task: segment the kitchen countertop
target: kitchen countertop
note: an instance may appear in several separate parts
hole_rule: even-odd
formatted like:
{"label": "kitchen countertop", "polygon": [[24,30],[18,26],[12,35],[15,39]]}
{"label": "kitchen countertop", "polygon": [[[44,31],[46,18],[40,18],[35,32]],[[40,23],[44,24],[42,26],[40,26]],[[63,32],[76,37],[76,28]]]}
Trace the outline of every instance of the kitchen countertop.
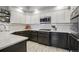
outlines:
{"label": "kitchen countertop", "polygon": [[29,31],[27,30],[32,31],[38,31],[49,32],[55,32],[66,33],[77,33],[71,30],[66,30],[62,31],[56,30],[57,31],[53,30],[47,31],[46,30],[34,29],[26,29],[22,30],[18,30],[21,31]]}
{"label": "kitchen countertop", "polygon": [[71,31],[58,31],[52,30],[48,31],[44,30],[32,30],[34,31],[38,31],[49,32],[56,32],[67,33],[71,33]]}
{"label": "kitchen countertop", "polygon": [[10,34],[13,32],[11,31],[9,32],[0,32],[0,50],[1,50],[15,44],[23,41],[28,39],[28,37],[24,37],[16,35]]}
{"label": "kitchen countertop", "polygon": [[34,31],[38,31],[51,32],[55,32],[68,33],[72,33],[72,31],[56,31],[50,30],[52,31],[47,31],[36,29],[21,29],[23,30],[18,30],[8,31],[0,32],[0,50],[1,50],[10,46],[16,44],[25,40],[28,40],[28,37],[18,36],[20,35],[15,35],[11,34],[11,33],[19,31],[29,31],[27,30]]}

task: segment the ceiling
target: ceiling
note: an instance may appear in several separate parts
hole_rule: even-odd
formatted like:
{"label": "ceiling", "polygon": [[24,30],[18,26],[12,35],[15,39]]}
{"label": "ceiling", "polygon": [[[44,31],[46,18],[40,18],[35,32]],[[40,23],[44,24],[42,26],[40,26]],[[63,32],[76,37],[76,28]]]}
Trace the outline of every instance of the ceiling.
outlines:
{"label": "ceiling", "polygon": [[10,6],[13,8],[20,8],[25,12],[34,12],[35,9],[37,9],[41,11],[47,10],[55,7],[56,6]]}
{"label": "ceiling", "polygon": [[[0,8],[7,8],[8,10],[12,9],[12,10],[16,9],[20,9],[24,11],[24,12],[33,13],[35,10],[36,9],[40,11],[44,11],[48,10],[53,9],[58,6],[0,6]],[[64,7],[68,7],[70,6],[66,6]]]}

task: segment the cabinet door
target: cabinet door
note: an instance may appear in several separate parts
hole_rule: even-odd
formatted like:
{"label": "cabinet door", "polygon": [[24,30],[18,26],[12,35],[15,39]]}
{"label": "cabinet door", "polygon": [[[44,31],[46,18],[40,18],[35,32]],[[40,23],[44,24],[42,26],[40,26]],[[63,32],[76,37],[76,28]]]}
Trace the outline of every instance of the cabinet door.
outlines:
{"label": "cabinet door", "polygon": [[30,36],[30,40],[36,42],[37,42],[37,38],[38,40],[37,35],[37,31],[31,31]]}
{"label": "cabinet door", "polygon": [[30,40],[36,42],[37,42],[37,36],[33,35],[30,35]]}
{"label": "cabinet door", "polygon": [[31,17],[28,15],[26,15],[26,24],[30,24],[31,22]]}
{"label": "cabinet door", "polygon": [[53,12],[51,16],[51,23],[56,23],[57,22],[56,19],[57,21],[56,17],[57,19],[56,12]]}
{"label": "cabinet door", "polygon": [[17,11],[13,11],[12,9],[11,14],[11,21],[10,19],[11,23],[17,23],[26,24],[26,18],[24,13],[22,11],[22,13]]}
{"label": "cabinet door", "polygon": [[38,43],[40,43],[46,45],[50,45],[50,33],[48,32],[38,32]]}
{"label": "cabinet door", "polygon": [[40,19],[39,14],[34,14],[36,15],[32,15],[31,18],[31,24],[40,24]]}
{"label": "cabinet door", "polygon": [[65,17],[64,23],[70,23],[70,14],[71,14],[70,10],[66,10],[64,11],[65,15],[64,17]]}
{"label": "cabinet door", "polygon": [[77,38],[73,37],[75,36],[70,35],[69,38],[69,49],[73,51],[78,51],[78,43]]}
{"label": "cabinet door", "polygon": [[56,14],[56,23],[64,23],[65,19],[64,14],[64,10],[59,10],[61,11],[57,11]]}
{"label": "cabinet door", "polygon": [[38,36],[38,43],[46,45],[50,45],[49,38],[49,37]]}
{"label": "cabinet door", "polygon": [[51,38],[51,42],[52,46],[58,47],[61,48],[65,48],[66,50],[67,46],[67,34],[61,33],[54,33],[54,32],[50,35],[52,35]]}

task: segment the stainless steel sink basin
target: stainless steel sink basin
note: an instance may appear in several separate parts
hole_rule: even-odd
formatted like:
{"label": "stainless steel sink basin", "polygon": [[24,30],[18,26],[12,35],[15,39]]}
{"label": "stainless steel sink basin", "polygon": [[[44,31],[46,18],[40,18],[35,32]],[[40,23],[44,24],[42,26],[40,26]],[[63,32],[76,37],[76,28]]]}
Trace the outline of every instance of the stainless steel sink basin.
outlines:
{"label": "stainless steel sink basin", "polygon": [[42,31],[51,31],[51,29],[39,29]]}

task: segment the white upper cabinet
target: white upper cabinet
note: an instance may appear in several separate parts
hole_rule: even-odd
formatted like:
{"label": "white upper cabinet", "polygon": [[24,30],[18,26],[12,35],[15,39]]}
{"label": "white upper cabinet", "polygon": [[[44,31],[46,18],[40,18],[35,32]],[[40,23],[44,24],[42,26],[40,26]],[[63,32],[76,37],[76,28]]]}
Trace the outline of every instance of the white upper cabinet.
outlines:
{"label": "white upper cabinet", "polygon": [[69,10],[65,10],[65,18],[64,22],[66,23],[70,23],[70,19],[71,11]]}
{"label": "white upper cabinet", "polygon": [[[30,14],[30,15],[23,12],[19,12],[22,10],[11,9],[11,16],[10,21],[11,23],[15,23],[28,24],[40,24],[40,18],[44,17],[51,16],[51,23],[70,23],[70,18],[71,10],[66,9],[60,10],[53,10],[47,11],[49,10],[45,11],[41,11],[40,13],[36,14]],[[76,8],[77,7],[71,7],[72,10]]]}
{"label": "white upper cabinet", "polygon": [[61,10],[51,11],[43,13],[40,14],[40,18],[41,17],[51,16],[51,23],[70,23],[70,10],[66,9],[67,10]]}
{"label": "white upper cabinet", "polygon": [[65,14],[63,10],[61,12],[60,10],[58,17],[60,18],[57,19],[58,23],[64,23],[65,21]]}
{"label": "white upper cabinet", "polygon": [[58,15],[54,12],[51,12],[51,23],[56,23],[56,15]]}
{"label": "white upper cabinet", "polygon": [[31,15],[30,19],[32,20],[30,20],[31,24],[40,24],[40,18],[39,14],[33,14],[35,15]]}
{"label": "white upper cabinet", "polygon": [[10,18],[11,23],[17,23],[26,24],[26,15],[23,13],[17,11],[13,11],[12,9],[11,14],[11,20]]}
{"label": "white upper cabinet", "polygon": [[30,15],[26,15],[26,24],[31,24],[31,19]]}
{"label": "white upper cabinet", "polygon": [[68,10],[62,10],[58,11],[52,12],[51,19],[52,17],[51,22],[52,23],[70,23],[70,11]]}
{"label": "white upper cabinet", "polygon": [[64,19],[64,11],[53,11],[55,12],[51,12],[51,23],[62,23]]}

